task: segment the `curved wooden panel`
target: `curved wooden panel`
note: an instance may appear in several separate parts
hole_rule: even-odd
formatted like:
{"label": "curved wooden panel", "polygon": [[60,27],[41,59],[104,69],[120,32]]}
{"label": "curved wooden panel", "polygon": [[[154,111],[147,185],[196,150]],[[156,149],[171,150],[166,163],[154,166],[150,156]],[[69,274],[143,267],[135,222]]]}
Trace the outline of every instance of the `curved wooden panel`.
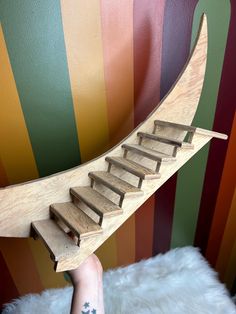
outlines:
{"label": "curved wooden panel", "polygon": [[[198,104],[204,79],[207,51],[207,25],[206,18],[204,15],[201,28],[198,39],[190,59],[187,65],[174,86],[166,97],[149,116],[145,121],[141,124],[125,139],[118,145],[100,157],[78,167],[41,179],[13,186],[10,186],[0,190],[0,236],[17,237],[26,237],[30,236],[30,227],[32,221],[40,220],[49,218],[49,206],[50,204],[70,201],[69,188],[76,186],[86,186],[90,185],[90,180],[87,173],[95,170],[106,171],[108,166],[105,157],[110,156],[122,157],[123,153],[122,144],[138,144],[138,140],[137,132],[152,132],[155,120],[163,120],[190,125],[195,114]],[[125,199],[123,204],[124,214],[118,217],[112,218],[107,218],[104,223],[104,233],[93,239],[85,239],[85,247],[89,248],[84,255],[80,248],[81,260],[86,255],[94,251],[100,245],[152,194],[172,175],[207,142],[212,138],[204,135],[198,135],[194,141],[195,149],[192,151],[184,149],[178,161],[169,166],[163,166],[161,178],[152,180],[144,183],[142,189],[144,192],[143,196]],[[183,140],[185,136],[186,132],[182,130],[165,129],[160,129],[158,134],[167,136],[177,140]],[[119,177],[124,179],[132,184],[137,185],[137,178],[123,171],[119,172]],[[164,148],[162,143],[155,145],[155,149],[161,148],[161,152],[170,153],[173,148]],[[153,166],[153,160],[145,161],[145,165],[152,169]],[[142,164],[144,157],[131,156]],[[101,190],[104,195],[110,193],[106,190]],[[74,260],[78,264],[78,256],[74,256]],[[153,144],[147,144],[151,149]]]}

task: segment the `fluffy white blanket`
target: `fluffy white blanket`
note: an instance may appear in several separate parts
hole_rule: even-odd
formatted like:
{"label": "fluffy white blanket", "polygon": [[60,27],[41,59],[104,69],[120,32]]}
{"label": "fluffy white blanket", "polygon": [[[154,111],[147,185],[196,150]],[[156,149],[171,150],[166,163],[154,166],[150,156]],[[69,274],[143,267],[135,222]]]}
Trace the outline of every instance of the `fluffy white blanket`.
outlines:
{"label": "fluffy white blanket", "polygon": [[[236,309],[228,294],[223,284],[218,281],[216,273],[212,270],[196,248],[188,247],[171,250],[165,254],[154,257],[126,267],[107,271],[104,275],[104,289],[106,314],[147,314],[151,313],[160,314],[236,314]],[[6,306],[3,313],[20,314],[69,314],[72,291],[72,287],[67,287],[63,289],[53,289],[44,291],[39,295],[33,294],[27,295],[16,300]]]}

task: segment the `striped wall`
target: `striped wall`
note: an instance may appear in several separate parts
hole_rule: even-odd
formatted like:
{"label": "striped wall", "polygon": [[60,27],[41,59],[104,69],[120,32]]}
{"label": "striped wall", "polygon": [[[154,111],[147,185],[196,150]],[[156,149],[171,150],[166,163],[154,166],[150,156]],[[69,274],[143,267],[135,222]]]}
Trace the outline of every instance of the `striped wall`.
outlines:
{"label": "striped wall", "polygon": [[[209,44],[206,78],[194,124],[228,134],[229,141],[214,140],[187,164],[138,210],[97,252],[105,269],[131,263],[177,246],[197,245],[230,289],[234,287],[236,280],[236,235],[234,231],[236,227],[235,163],[236,157],[236,120],[235,115],[236,83],[236,2],[227,0],[102,0],[86,1],[80,0],[60,1],[0,0],[0,186],[4,186],[45,176],[69,168],[93,158],[118,142],[146,117],[170,89],[184,65],[194,42],[201,14],[205,12],[208,16]],[[48,254],[42,244],[29,239],[12,239],[0,238],[0,302],[3,303],[14,297],[30,292],[38,292],[45,288],[60,287],[66,284],[65,275],[54,273]]]}

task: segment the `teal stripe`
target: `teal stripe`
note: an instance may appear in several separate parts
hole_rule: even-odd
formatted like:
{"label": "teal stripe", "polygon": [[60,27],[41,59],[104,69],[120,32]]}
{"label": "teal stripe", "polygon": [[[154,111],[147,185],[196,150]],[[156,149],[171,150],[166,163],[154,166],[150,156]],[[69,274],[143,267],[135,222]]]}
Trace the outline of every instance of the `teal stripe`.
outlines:
{"label": "teal stripe", "polygon": [[11,63],[30,138],[40,175],[45,176],[66,169],[70,168],[80,163],[80,157],[73,106],[64,40],[60,7],[60,1],[54,0],[47,1],[43,0],[31,1],[33,0],[9,0],[7,1],[0,1],[0,20],[2,24]]}
{"label": "teal stripe", "polygon": [[[198,109],[193,122],[194,125],[208,129],[212,129],[216,107],[218,92],[220,81],[223,63],[230,17],[230,2],[227,0],[200,0],[196,8],[194,17],[192,37],[192,47],[198,30],[201,16],[203,12],[206,12],[208,19],[208,32],[209,40],[207,65],[205,79],[202,93]],[[207,145],[186,165],[179,172],[177,182],[176,198],[172,234],[171,247],[190,245],[194,243],[194,239],[196,228],[200,204],[203,185],[209,149],[209,145]]]}

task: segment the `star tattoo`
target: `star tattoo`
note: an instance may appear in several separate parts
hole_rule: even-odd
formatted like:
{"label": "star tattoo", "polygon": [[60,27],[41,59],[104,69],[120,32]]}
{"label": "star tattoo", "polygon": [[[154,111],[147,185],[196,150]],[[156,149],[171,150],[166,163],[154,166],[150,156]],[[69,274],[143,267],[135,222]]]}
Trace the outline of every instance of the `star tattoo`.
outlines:
{"label": "star tattoo", "polygon": [[89,302],[85,302],[84,307],[85,309],[89,307],[90,306]]}

